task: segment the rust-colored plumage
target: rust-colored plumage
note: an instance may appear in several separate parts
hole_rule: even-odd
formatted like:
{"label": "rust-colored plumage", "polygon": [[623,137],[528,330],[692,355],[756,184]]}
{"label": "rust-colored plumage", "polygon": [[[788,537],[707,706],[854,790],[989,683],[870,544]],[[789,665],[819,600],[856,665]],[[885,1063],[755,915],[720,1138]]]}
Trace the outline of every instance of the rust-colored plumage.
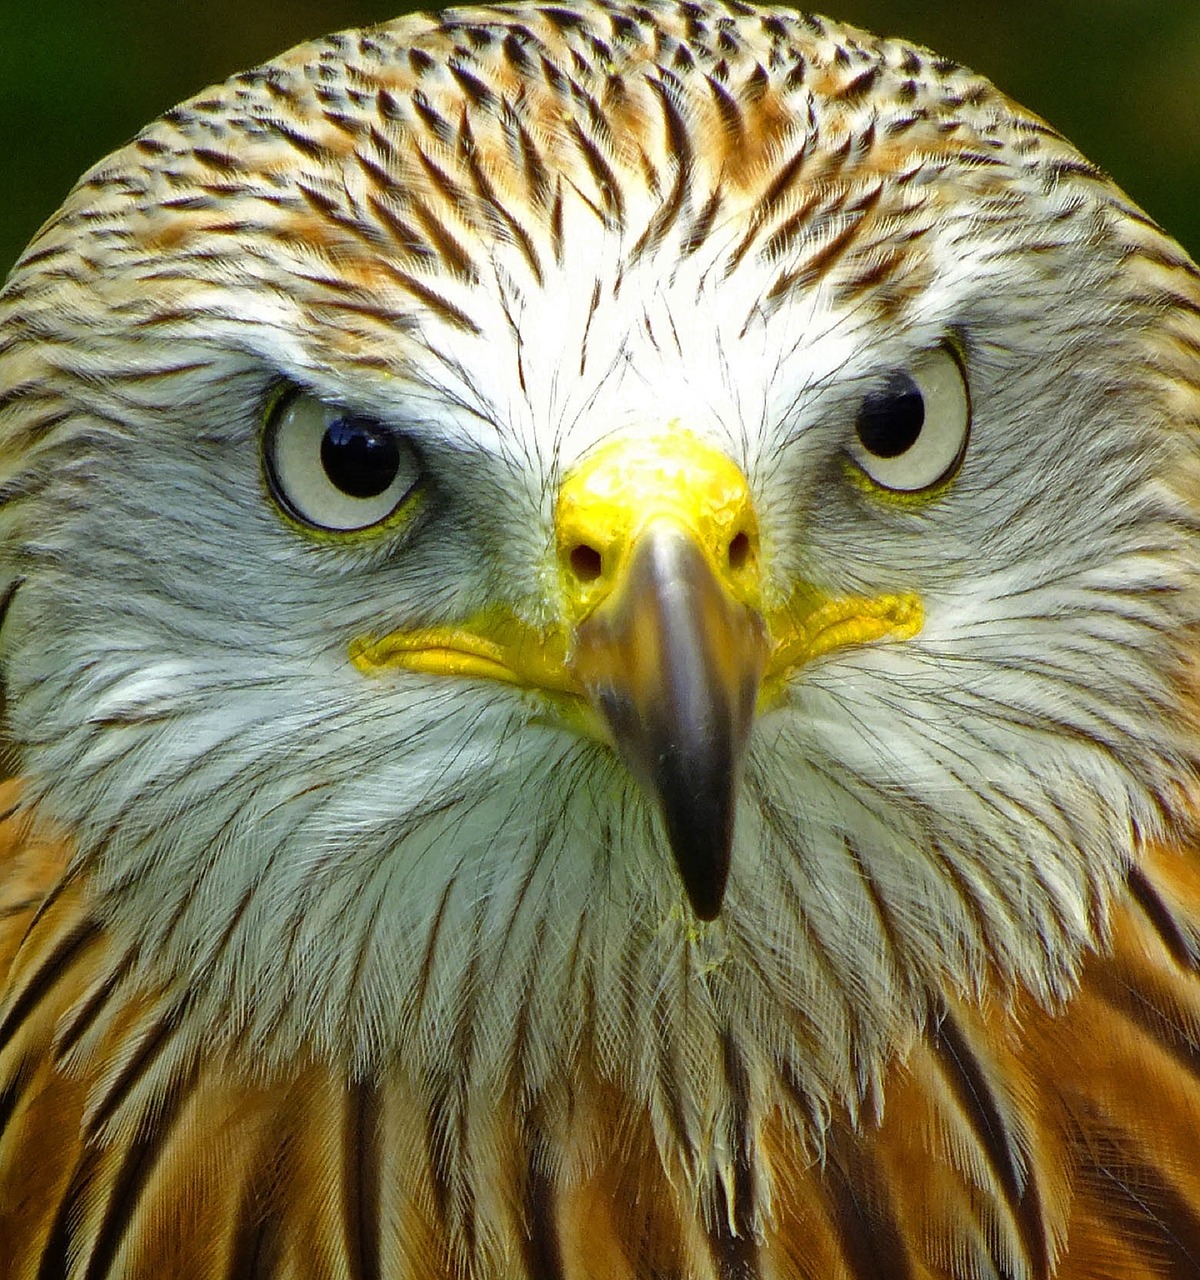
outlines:
{"label": "rust-colored plumage", "polygon": [[0,787],[0,1280],[1186,1280],[1200,1274],[1200,715],[1200,275],[1187,256],[1057,134],[961,66],[827,21],[746,4],[588,4],[449,11],[311,43],[178,107],[84,177],[0,291],[0,659],[9,778]]}
{"label": "rust-colored plumage", "polygon": [[[819,1159],[785,1113],[771,1117],[759,1139],[777,1169],[770,1227],[756,1234],[734,1205],[708,1207],[718,1221],[704,1232],[661,1171],[645,1118],[598,1081],[577,1100],[569,1142],[602,1133],[606,1157],[579,1184],[554,1189],[546,1169],[514,1159],[505,1166],[527,1236],[509,1271],[543,1280],[640,1280],[645,1276],[788,1276],[812,1280],[999,1275],[1118,1280],[1191,1276],[1200,1262],[1200,876],[1191,850],[1154,850],[1116,909],[1111,949],[1086,964],[1077,992],[1060,1009],[952,1004],[943,1008],[885,1082],[881,1117],[834,1116]],[[153,1276],[407,1277],[435,1280],[466,1273],[443,1215],[444,1191],[429,1174],[426,1116],[401,1078],[362,1082],[310,1062],[273,1084],[255,1080],[252,1064],[215,1055],[174,1079],[141,1133],[112,1126],[112,1099],[134,1088],[171,1027],[155,1017],[153,997],[132,1004],[82,1067],[71,1061],[104,993],[95,956],[106,940],[88,921],[85,890],[60,890],[63,843],[33,838],[8,786],[3,834],[5,866],[16,867],[2,909],[6,990],[0,1228],[10,1276],[59,1274],[78,1249],[79,1274]],[[498,1141],[520,1117],[497,1118]]]}

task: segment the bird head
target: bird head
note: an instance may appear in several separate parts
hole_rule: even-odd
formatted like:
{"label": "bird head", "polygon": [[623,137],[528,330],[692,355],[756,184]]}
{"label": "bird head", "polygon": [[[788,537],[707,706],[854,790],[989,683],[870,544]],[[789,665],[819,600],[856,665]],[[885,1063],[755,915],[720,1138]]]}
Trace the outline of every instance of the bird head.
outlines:
{"label": "bird head", "polygon": [[714,1044],[738,1044],[764,1098],[786,1080],[814,1111],[860,1099],[941,998],[1023,990],[1048,1003],[1067,991],[1140,842],[1181,821],[1198,754],[1183,640],[1198,623],[1196,524],[1200,285],[1187,258],[1070,146],[975,75],[912,46],[772,9],[661,4],[449,11],[309,44],[176,108],[86,175],[27,251],[0,296],[0,559],[8,600],[0,641],[8,738],[37,810],[63,826],[127,980],[175,993],[212,1043],[250,1043],[268,1071],[303,1055],[428,1077],[452,1068],[482,1088],[515,1076],[534,1093],[582,1060],[699,1132],[713,1099]]}

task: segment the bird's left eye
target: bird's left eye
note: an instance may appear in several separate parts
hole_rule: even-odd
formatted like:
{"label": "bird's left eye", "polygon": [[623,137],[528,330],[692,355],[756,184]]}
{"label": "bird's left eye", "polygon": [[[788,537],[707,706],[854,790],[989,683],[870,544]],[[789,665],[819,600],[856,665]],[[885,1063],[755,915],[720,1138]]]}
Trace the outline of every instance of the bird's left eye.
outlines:
{"label": "bird's left eye", "polygon": [[310,394],[298,392],[282,400],[269,419],[264,436],[265,468],[273,495],[286,512],[314,528],[344,532],[363,529],[383,521],[397,509],[420,483],[420,462],[413,445],[401,434],[379,420],[326,404]]}
{"label": "bird's left eye", "polygon": [[881,386],[867,394],[859,408],[849,452],[858,467],[881,488],[897,492],[919,492],[945,482],[956,472],[965,452],[970,425],[970,398],[961,364],[947,348],[939,348],[927,354],[909,370],[893,372]]}

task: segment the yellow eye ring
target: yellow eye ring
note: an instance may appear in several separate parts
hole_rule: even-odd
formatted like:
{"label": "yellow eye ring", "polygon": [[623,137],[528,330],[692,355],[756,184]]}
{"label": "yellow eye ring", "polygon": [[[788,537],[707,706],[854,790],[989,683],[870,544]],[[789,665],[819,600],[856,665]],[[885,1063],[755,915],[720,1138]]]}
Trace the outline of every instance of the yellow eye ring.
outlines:
{"label": "yellow eye ring", "polygon": [[385,523],[419,488],[422,476],[421,460],[412,442],[402,433],[380,420],[326,403],[310,393],[296,389],[277,398],[267,412],[262,441],[264,470],[271,495],[282,511],[295,522],[321,532],[337,534],[358,532]]}
{"label": "yellow eye ring", "polygon": [[857,469],[876,487],[900,495],[923,493],[944,484],[953,477],[963,462],[970,434],[971,400],[963,366],[951,348],[941,345],[914,363],[910,369],[896,371],[863,399],[855,423],[855,433],[847,450]]}

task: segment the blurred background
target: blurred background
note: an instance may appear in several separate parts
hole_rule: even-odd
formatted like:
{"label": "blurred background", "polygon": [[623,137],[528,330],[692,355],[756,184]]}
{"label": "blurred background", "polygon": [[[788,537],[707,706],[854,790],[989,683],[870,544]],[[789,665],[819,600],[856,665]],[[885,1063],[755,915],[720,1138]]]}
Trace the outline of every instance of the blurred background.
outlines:
{"label": "blurred background", "polygon": [[[3,0],[0,51],[0,277],[82,171],[176,101],[309,37],[396,16],[405,0],[45,0],[36,4]],[[883,34],[905,36],[982,71],[1012,96],[1048,119],[1113,176],[1150,214],[1200,257],[1200,0],[852,0],[818,0],[816,8]]]}

